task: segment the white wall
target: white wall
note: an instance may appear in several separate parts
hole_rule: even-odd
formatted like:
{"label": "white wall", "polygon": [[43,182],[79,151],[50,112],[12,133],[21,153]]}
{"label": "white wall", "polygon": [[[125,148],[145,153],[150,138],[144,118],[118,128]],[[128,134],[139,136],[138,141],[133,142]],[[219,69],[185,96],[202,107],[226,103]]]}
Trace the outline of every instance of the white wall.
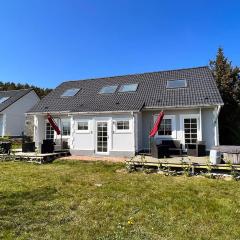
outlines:
{"label": "white wall", "polygon": [[214,127],[214,115],[213,110],[215,109],[202,109],[202,127],[203,129],[202,133],[203,135],[203,139],[206,143],[206,147],[208,151],[209,150],[215,145],[214,138],[215,134]]}
{"label": "white wall", "polygon": [[[63,140],[67,140],[69,144],[71,150],[75,150],[75,153],[79,152],[83,153],[84,151],[89,154],[97,154],[97,121],[108,121],[108,151],[110,155],[116,155],[120,156],[125,153],[135,153],[135,148],[137,148],[137,140],[135,134],[134,135],[137,120],[134,123],[134,118],[132,114],[129,113],[125,114],[121,114],[117,113],[115,114],[103,114],[87,115],[81,114],[68,116],[66,115],[58,116],[60,115],[51,115],[57,123],[58,122],[58,118],[65,119],[67,118],[71,120],[71,134],[68,138],[63,136]],[[40,115],[34,115],[34,140],[39,147],[45,137],[45,124],[47,120],[46,116]],[[116,122],[119,120],[129,120],[130,129],[126,131],[120,131],[116,129]],[[89,125],[89,130],[84,132],[78,131],[77,124],[80,121],[88,121]],[[54,139],[60,139],[60,135],[57,136],[55,132]]]}
{"label": "white wall", "polygon": [[[94,128],[93,123],[94,117],[92,116],[83,116],[77,115],[79,116],[73,116],[72,133],[72,149],[77,150],[81,150],[94,151]],[[77,131],[77,122],[79,121],[87,121],[89,124],[89,130],[86,132],[81,132]]]}
{"label": "white wall", "polygon": [[[126,114],[107,114],[85,115],[75,115],[62,117],[63,119],[67,117],[71,119],[71,136],[67,138],[71,149],[77,151],[85,151],[90,154],[96,154],[96,146],[97,148],[96,139],[96,125],[97,121],[108,121],[108,127],[109,143],[108,147],[110,155],[115,153],[116,155],[120,156],[126,152],[134,153],[141,150],[149,148],[149,133],[153,125],[153,116],[159,113],[159,111],[143,111],[142,113]],[[213,120],[214,116],[213,112],[214,108],[205,108],[201,110],[202,116],[202,140],[205,141],[207,150],[214,146],[214,125]],[[200,109],[185,109],[179,110],[164,110],[165,115],[175,115],[176,129],[175,139],[182,141],[182,135],[183,135],[180,122],[182,115],[200,114]],[[35,142],[41,143],[45,136],[45,127],[46,117],[40,116],[35,116]],[[117,132],[115,124],[117,120],[123,120],[125,119],[130,121],[130,130],[125,132]],[[83,133],[78,131],[77,130],[77,121],[89,121],[89,131]],[[61,136],[55,136],[55,138],[59,138]]]}
{"label": "white wall", "polygon": [[[133,116],[130,114],[99,114],[97,115],[74,115],[73,118],[72,142],[72,149],[75,150],[93,151],[91,152],[96,153],[97,146],[96,141],[97,137],[96,133],[97,133],[96,129],[97,121],[108,121],[108,136],[109,134],[108,142],[108,146],[109,154],[113,154],[115,152],[135,152],[134,135],[134,127]],[[125,120],[125,119],[130,121],[130,131],[121,132],[117,131],[115,124],[117,120]],[[89,131],[82,133],[77,131],[77,121],[89,121]]]}
{"label": "white wall", "polygon": [[2,112],[5,115],[4,132],[3,134],[9,136],[21,136],[25,126],[25,113],[31,109],[39,100],[39,98],[35,92],[33,91],[32,91],[27,94],[11,105]]}
{"label": "white wall", "polygon": [[[214,108],[202,108],[202,140],[205,141],[206,145],[206,149],[209,150],[213,145],[214,147],[214,133],[213,114]],[[153,118],[155,114],[157,114],[161,111],[143,111],[142,116],[142,145],[143,149],[148,149],[149,147],[149,137],[148,137],[151,129],[152,129],[154,122]],[[178,140],[183,141],[183,133],[181,127],[181,115],[186,115],[197,114],[201,113],[199,108],[196,109],[188,109],[164,110],[165,115],[173,115],[175,116],[176,126],[176,136],[173,138]]]}
{"label": "white wall", "polygon": [[[135,148],[134,129],[134,120],[133,116],[129,115],[122,115],[118,116],[114,116],[112,117],[113,125],[113,134],[112,147],[112,151],[131,151],[135,152]],[[116,121],[118,120],[129,120],[130,128],[130,130],[126,132],[121,132],[116,130]]]}

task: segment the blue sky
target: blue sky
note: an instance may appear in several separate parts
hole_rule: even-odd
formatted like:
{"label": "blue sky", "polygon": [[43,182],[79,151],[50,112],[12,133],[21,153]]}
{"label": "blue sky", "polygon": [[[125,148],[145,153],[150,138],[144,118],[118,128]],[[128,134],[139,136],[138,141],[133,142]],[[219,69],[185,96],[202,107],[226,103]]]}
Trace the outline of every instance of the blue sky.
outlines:
{"label": "blue sky", "polygon": [[161,0],[44,0],[0,0],[0,81],[9,81],[34,84],[43,87],[55,87],[63,81],[152,71],[208,65],[209,59],[213,59],[219,46],[223,47],[227,56],[231,59],[234,65],[240,65],[240,0],[201,0],[197,1]]}

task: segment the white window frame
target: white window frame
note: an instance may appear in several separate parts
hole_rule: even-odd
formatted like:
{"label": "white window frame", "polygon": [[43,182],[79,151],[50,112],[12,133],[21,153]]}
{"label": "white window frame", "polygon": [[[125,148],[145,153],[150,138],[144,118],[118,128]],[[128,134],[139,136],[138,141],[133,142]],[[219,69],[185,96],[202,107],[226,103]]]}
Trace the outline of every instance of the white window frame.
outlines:
{"label": "white window frame", "polygon": [[[76,120],[76,133],[90,133],[90,120],[87,120],[84,119],[80,120]],[[78,123],[88,123],[88,130],[79,130],[78,127]]]}
{"label": "white window frame", "polygon": [[[111,120],[107,119],[104,119],[98,118],[96,119],[95,120],[95,133],[96,131],[95,140],[95,150],[97,154],[102,155],[108,155],[109,153],[112,142],[111,141],[111,137],[108,136],[111,136],[111,132],[110,134],[111,129],[110,129],[111,127],[110,122],[111,124]],[[98,148],[98,135],[97,137],[98,132],[97,127],[98,129],[98,124],[99,122],[103,122],[107,123],[107,139],[108,137],[107,144],[107,152],[99,152],[97,148]]]}
{"label": "white window frame", "polygon": [[[132,123],[131,119],[127,118],[121,118],[117,119],[114,119],[113,123],[114,125],[114,133],[131,133],[132,131]],[[117,122],[121,122],[119,121],[128,121],[129,123],[129,129],[117,129]]]}
{"label": "white window frame", "polygon": [[200,141],[201,141],[200,134],[201,136],[200,131],[200,115],[198,114],[181,114],[180,117],[180,124],[181,134],[182,144],[185,149],[185,142],[184,127],[184,119],[192,118],[196,118],[197,120],[197,140]]}
{"label": "white window frame", "polygon": [[197,141],[201,141],[200,136],[201,135],[200,132],[200,115],[198,114],[183,114],[181,115],[180,116],[180,120],[181,118],[180,122],[182,123],[180,123],[182,134],[182,140],[184,145],[185,143],[184,127],[184,119],[192,118],[196,118],[197,120]]}
{"label": "white window frame", "polygon": [[[177,138],[176,123],[176,116],[174,115],[164,115],[163,119],[171,119],[172,123],[172,135],[159,135],[157,130],[157,135],[156,133],[155,138],[168,139],[175,139]],[[156,122],[158,115],[159,114],[155,114],[153,117],[154,123]]]}
{"label": "white window frame", "polygon": [[[64,118],[58,121],[60,121],[60,124],[58,124],[61,129],[61,134],[63,138],[66,137],[70,137],[72,133],[71,124],[71,119],[69,118]],[[63,122],[69,122],[70,128],[70,134],[68,135],[63,135]]]}
{"label": "white window frame", "polygon": [[[46,124],[50,124],[51,127],[51,125],[48,120],[45,120],[44,129],[45,134],[45,138],[46,140],[49,139],[51,138],[47,138]],[[55,141],[56,140],[56,136],[54,128],[53,131],[53,139],[51,140]]]}

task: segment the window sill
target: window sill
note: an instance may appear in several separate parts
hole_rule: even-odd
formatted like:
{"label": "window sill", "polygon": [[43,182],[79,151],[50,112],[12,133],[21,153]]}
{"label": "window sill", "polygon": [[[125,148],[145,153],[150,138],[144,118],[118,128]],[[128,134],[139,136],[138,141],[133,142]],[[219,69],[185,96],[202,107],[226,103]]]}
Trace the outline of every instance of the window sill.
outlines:
{"label": "window sill", "polygon": [[156,135],[155,138],[169,139],[175,139],[176,137],[172,135]]}
{"label": "window sill", "polygon": [[87,130],[86,131],[82,130],[76,130],[75,133],[80,134],[91,134],[91,131]]}
{"label": "window sill", "polygon": [[119,130],[114,131],[114,134],[127,134],[132,133],[132,131],[126,130],[121,130],[123,131]]}

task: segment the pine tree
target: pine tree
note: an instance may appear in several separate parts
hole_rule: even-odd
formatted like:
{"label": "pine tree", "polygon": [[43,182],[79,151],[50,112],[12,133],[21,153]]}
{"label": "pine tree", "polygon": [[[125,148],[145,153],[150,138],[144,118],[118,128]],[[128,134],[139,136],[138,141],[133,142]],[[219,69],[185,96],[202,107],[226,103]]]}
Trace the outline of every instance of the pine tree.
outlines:
{"label": "pine tree", "polygon": [[211,68],[220,92],[222,97],[225,104],[230,104],[239,103],[240,98],[239,97],[240,75],[239,77],[240,69],[237,67],[233,67],[231,61],[229,61],[227,57],[224,56],[223,48],[219,48],[217,53],[216,60],[212,61],[210,61],[210,68]]}
{"label": "pine tree", "polygon": [[213,75],[215,79],[221,95],[225,104],[222,109],[220,113],[219,120],[219,124],[220,144],[233,145],[240,145],[240,69],[237,67],[233,67],[231,61],[229,61],[227,57],[224,56],[224,52],[222,48],[219,48],[217,53],[216,60],[210,62],[210,68],[212,69]]}

